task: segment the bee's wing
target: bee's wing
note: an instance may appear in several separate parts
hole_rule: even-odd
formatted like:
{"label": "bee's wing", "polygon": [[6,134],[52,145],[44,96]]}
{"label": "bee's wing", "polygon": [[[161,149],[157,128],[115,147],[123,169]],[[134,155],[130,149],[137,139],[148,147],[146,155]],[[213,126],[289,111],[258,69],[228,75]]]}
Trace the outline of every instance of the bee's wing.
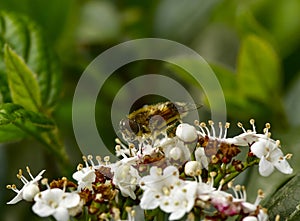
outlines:
{"label": "bee's wing", "polygon": [[191,111],[197,110],[198,109],[202,107],[204,105],[191,103],[179,102],[174,102],[175,105],[178,111],[181,115],[184,115]]}

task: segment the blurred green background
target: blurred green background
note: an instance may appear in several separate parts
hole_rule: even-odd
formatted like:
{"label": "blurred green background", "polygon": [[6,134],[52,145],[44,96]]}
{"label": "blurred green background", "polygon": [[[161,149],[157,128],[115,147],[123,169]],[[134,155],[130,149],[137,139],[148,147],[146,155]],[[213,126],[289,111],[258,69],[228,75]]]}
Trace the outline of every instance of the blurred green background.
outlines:
{"label": "blurred green background", "polygon": [[[204,0],[186,1],[176,0],[148,1],[130,0],[126,1],[116,0],[103,1],[75,0],[53,0],[49,1],[33,0],[0,0],[0,10],[8,11],[26,15],[40,26],[46,38],[48,47],[54,49],[62,66],[63,78],[63,86],[55,113],[55,117],[57,121],[75,171],[77,164],[81,162],[81,154],[74,139],[71,114],[72,98],[77,82],[87,65],[98,55],[105,50],[119,43],[129,40],[146,37],[165,38],[179,42],[197,51],[211,66],[218,77],[223,89],[227,103],[228,121],[233,124],[229,134],[237,134],[239,131],[235,125],[239,121],[244,122],[247,127],[250,118],[256,118],[258,130],[262,130],[266,121],[272,124],[272,135],[274,139],[280,139],[285,153],[290,152],[294,154],[291,164],[298,172],[300,156],[300,98],[300,0],[250,0],[246,1],[230,0]],[[29,165],[34,175],[43,169],[47,169],[46,176],[50,179],[64,176],[57,168],[55,159],[36,142],[30,139],[15,143],[1,144],[0,153],[0,199],[1,203],[0,220],[8,221],[23,220],[44,220],[32,214],[30,204],[23,202],[10,206],[4,204],[14,196],[13,192],[5,189],[6,184],[15,183],[20,186],[15,176],[19,168]],[[175,73],[181,83],[195,91],[192,81],[178,70],[162,63],[150,61],[133,63],[119,70],[120,75],[113,75],[101,92],[104,99],[101,110],[97,115],[99,129],[107,145],[114,146],[115,135],[109,123],[103,121],[110,116],[109,109],[114,96],[118,89],[129,80],[142,73]],[[257,188],[262,188],[268,194],[275,190],[286,177],[276,173],[267,178],[259,177],[255,169],[242,181],[247,182],[249,199],[255,199]]]}

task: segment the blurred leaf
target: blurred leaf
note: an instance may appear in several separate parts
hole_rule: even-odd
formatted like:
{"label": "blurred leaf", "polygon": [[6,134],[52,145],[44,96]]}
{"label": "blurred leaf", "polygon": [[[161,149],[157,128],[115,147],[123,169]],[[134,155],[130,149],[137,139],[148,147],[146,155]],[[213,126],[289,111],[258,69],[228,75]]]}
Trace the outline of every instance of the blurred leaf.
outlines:
{"label": "blurred leaf", "polygon": [[26,137],[27,136],[26,133],[19,128],[12,124],[9,124],[5,125],[1,125],[0,128],[0,142],[2,143],[16,141],[20,140]]}
{"label": "blurred leaf", "polygon": [[165,0],[160,2],[157,9],[155,17],[154,25],[155,30],[158,35],[158,37],[162,37],[179,41],[186,42],[194,38],[195,34],[199,33],[201,29],[209,19],[214,8],[220,1],[218,0],[204,1],[206,0],[189,1],[189,2],[178,0]]}
{"label": "blurred leaf", "polygon": [[77,33],[77,37],[80,42],[86,44],[93,44],[107,41],[111,41],[117,38],[121,30],[121,21],[120,16],[117,11],[115,7],[111,2],[107,1],[89,1],[83,5],[80,17],[81,17]]}
{"label": "blurred leaf", "polygon": [[[8,44],[25,62],[36,76],[40,90],[41,102],[40,108],[41,106],[45,112],[50,112],[58,98],[60,92],[61,76],[61,71],[52,51],[51,51],[37,26],[26,18],[15,14],[2,12],[0,15],[0,45],[2,49],[5,44]],[[5,102],[10,102],[12,101],[7,92],[7,80],[2,68],[4,67],[3,60],[3,54],[0,52],[0,79],[2,80],[0,84],[0,89],[3,95]]]}
{"label": "blurred leaf", "polygon": [[72,9],[72,5],[79,4],[79,1],[69,0],[63,0],[65,1],[57,0],[46,1],[34,0],[22,0],[21,5],[19,0],[4,0],[0,2],[0,9],[3,10],[25,15],[29,17],[36,22],[39,26],[43,27],[46,34],[48,40],[52,43],[56,41],[60,37],[61,33],[65,31],[66,27],[65,24],[68,16]]}
{"label": "blurred leaf", "polygon": [[242,36],[246,36],[250,34],[253,34],[258,36],[262,39],[263,39],[273,46],[277,46],[277,44],[273,36],[259,23],[253,15],[251,11],[247,8],[247,9],[239,11],[237,14],[236,23],[237,28],[241,34]]}
{"label": "blurred leaf", "polygon": [[0,142],[14,141],[25,137],[27,133],[31,134],[38,130],[39,131],[45,131],[49,130],[54,129],[55,125],[53,121],[41,114],[36,113],[32,111],[26,110],[20,105],[10,103],[0,104]]}
{"label": "blurred leaf", "polygon": [[263,1],[261,7],[255,10],[256,15],[260,20],[262,24],[266,27],[276,40],[276,44],[280,49],[282,55],[285,56],[291,53],[299,45],[300,35],[299,36],[300,30],[300,13],[299,15],[300,7],[300,0],[293,0],[287,1],[281,0],[277,0],[275,5],[273,0],[267,0]]}
{"label": "blurred leaf", "polygon": [[299,201],[300,197],[300,175],[298,174],[293,178],[286,183],[284,184],[271,196],[268,199],[264,200],[263,205],[268,208],[268,213],[270,217],[270,220],[275,220],[276,215],[280,213],[280,220],[291,221],[298,221],[300,217],[300,205]]}
{"label": "blurred leaf", "polygon": [[4,57],[9,87],[10,89],[12,100],[15,103],[21,105],[26,109],[38,112],[39,108],[41,105],[40,89],[37,81],[36,76],[28,67],[25,63],[23,59],[19,56],[7,45],[5,45],[4,52]]}
{"label": "blurred leaf", "polygon": [[300,73],[298,73],[298,78],[295,80],[294,80],[292,85],[288,91],[285,97],[284,103],[285,103],[284,107],[290,124],[294,126],[300,126],[300,114],[299,116],[300,110],[300,104],[299,100],[300,88]]}
{"label": "blurred leaf", "polygon": [[238,59],[238,65],[237,70],[238,76],[238,81],[240,85],[241,91],[245,96],[269,103],[271,103],[270,94],[274,98],[278,97],[280,93],[281,81],[280,74],[280,65],[279,60],[275,52],[269,43],[258,37],[253,35],[250,35],[244,39],[242,43]]}

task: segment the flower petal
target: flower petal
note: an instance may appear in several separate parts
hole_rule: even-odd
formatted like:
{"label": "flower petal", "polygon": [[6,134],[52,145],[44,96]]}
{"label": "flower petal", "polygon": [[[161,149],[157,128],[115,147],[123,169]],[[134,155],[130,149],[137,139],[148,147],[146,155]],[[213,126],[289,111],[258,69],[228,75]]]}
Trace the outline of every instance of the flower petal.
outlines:
{"label": "flower petal", "polygon": [[177,220],[181,218],[185,215],[186,211],[182,209],[178,209],[180,210],[176,210],[170,214],[169,219],[170,220]]}
{"label": "flower petal", "polygon": [[269,161],[263,156],[262,157],[260,160],[259,165],[259,173],[263,176],[268,176],[274,171],[274,167],[272,163]]}
{"label": "flower petal", "polygon": [[69,214],[67,209],[62,207],[59,207],[55,210],[55,214],[54,212],[53,216],[57,221],[68,221],[69,219]]}
{"label": "flower petal", "polygon": [[283,159],[279,159],[279,160],[274,162],[274,166],[281,172],[285,174],[292,174],[293,172],[293,168],[291,168],[288,162],[285,158],[281,158]]}
{"label": "flower petal", "polygon": [[51,207],[47,204],[46,205],[43,201],[39,201],[35,203],[32,208],[33,212],[40,216],[41,217],[46,217],[52,215],[55,211],[55,209]]}
{"label": "flower petal", "polygon": [[70,208],[74,207],[78,205],[80,201],[80,195],[74,192],[72,193],[65,193],[62,198],[60,202],[59,201],[59,206],[61,207]]}
{"label": "flower petal", "polygon": [[15,204],[22,200],[23,199],[22,194],[23,194],[21,190],[17,193],[17,195],[10,201],[6,203],[9,204]]}
{"label": "flower petal", "polygon": [[156,198],[155,197],[153,192],[149,190],[145,190],[147,191],[144,191],[140,204],[140,207],[143,209],[154,209],[158,207],[160,201]]}
{"label": "flower petal", "polygon": [[267,142],[265,140],[261,140],[259,141],[254,143],[251,147],[251,152],[256,156],[259,158],[261,158],[267,154],[266,148],[267,146]]}

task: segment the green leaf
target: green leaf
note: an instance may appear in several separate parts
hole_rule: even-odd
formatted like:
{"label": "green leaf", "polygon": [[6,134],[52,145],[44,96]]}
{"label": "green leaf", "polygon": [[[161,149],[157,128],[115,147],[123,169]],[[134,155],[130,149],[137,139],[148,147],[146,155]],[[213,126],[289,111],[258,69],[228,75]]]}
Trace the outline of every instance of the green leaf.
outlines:
{"label": "green leaf", "polygon": [[0,105],[0,142],[4,142],[13,141],[21,139],[25,137],[29,134],[33,135],[38,132],[38,133],[51,130],[55,128],[55,124],[52,120],[41,114],[32,111],[26,110],[21,106],[16,104],[8,103]]}
{"label": "green leaf", "polygon": [[6,45],[4,49],[4,58],[6,67],[7,77],[8,82],[12,99],[14,103],[21,105],[26,109],[38,112],[41,105],[41,98],[39,86],[37,81],[36,74],[32,72],[21,57],[7,45]]}
{"label": "green leaf", "polygon": [[281,78],[280,72],[281,74],[279,59],[277,55],[269,43],[258,37],[254,35],[248,35],[243,41],[241,45],[241,49],[238,58],[238,68],[237,66],[238,81],[242,90],[241,92],[246,96],[260,101],[269,103],[273,99],[269,99],[272,94],[272,98],[276,97],[280,94]]}
{"label": "green leaf", "polygon": [[9,124],[5,125],[1,125],[0,128],[0,142],[2,143],[16,141],[20,140],[26,137],[27,136],[26,133],[19,128],[12,124]]}
{"label": "green leaf", "polygon": [[33,125],[38,127],[43,128],[53,129],[55,126],[54,122],[50,119],[43,115],[39,113],[36,113],[32,111],[24,109],[22,106],[15,104],[10,103],[0,104],[0,119],[1,119],[3,123],[0,123],[0,126],[12,123],[13,124],[17,124],[19,125],[23,123],[29,123]]}
{"label": "green leaf", "polygon": [[300,217],[300,201],[299,203],[300,195],[300,173],[286,183],[270,197],[263,202],[264,206],[267,207],[269,216],[270,216],[270,220],[275,220],[276,215],[279,214],[280,216],[280,220],[293,221],[298,221]]}
{"label": "green leaf", "polygon": [[[8,44],[24,61],[36,76],[40,93],[40,107],[44,113],[50,113],[55,105],[60,92],[61,80],[61,70],[57,60],[51,48],[47,47],[48,43],[42,34],[42,32],[37,26],[37,25],[25,17],[11,13],[2,12],[0,15],[0,47],[3,48],[5,44]],[[7,77],[4,71],[5,69],[3,58],[4,54],[0,52],[0,92],[3,96],[3,103],[12,102],[12,100],[8,86]]]}

